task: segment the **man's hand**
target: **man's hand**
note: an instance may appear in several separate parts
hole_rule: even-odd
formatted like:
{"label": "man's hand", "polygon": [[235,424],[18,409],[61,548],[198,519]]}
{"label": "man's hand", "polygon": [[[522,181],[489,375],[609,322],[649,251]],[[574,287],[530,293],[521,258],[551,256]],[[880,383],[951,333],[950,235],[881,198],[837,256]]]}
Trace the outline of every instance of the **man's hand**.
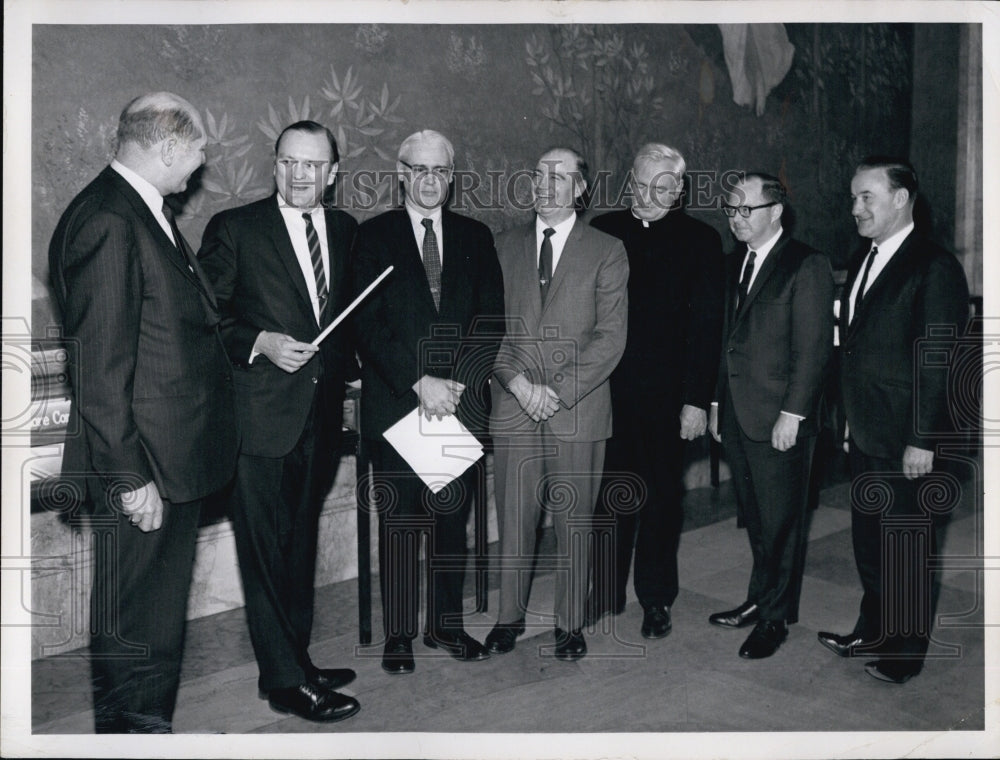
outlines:
{"label": "man's hand", "polygon": [[442,417],[455,414],[461,395],[465,388],[463,384],[453,380],[424,375],[412,387],[418,396],[420,413],[424,414],[429,421],[434,415],[439,421]]}
{"label": "man's hand", "polygon": [[543,421],[552,417],[559,409],[560,400],[556,392],[546,385],[542,384],[533,384],[521,373],[515,377],[509,384],[508,389],[515,397],[524,412],[535,422]]}
{"label": "man's hand", "polygon": [[163,519],[163,503],[154,482],[150,482],[138,489],[122,493],[120,497],[123,513],[129,517],[131,524],[137,527],[144,532],[149,532],[157,530],[161,527]]}
{"label": "man's hand", "polygon": [[705,433],[707,424],[707,417],[706,413],[703,409],[690,405],[685,404],[682,408],[680,414],[680,437],[685,440],[694,440]]}
{"label": "man's hand", "polygon": [[781,412],[773,427],[771,439],[772,445],[776,450],[784,452],[790,449],[795,445],[800,421],[796,416]]}
{"label": "man's hand", "polygon": [[933,451],[923,449],[908,445],[904,450],[902,461],[903,469],[903,473],[906,478],[911,480],[931,473],[933,462]]}
{"label": "man's hand", "polygon": [[717,404],[711,404],[709,411],[708,430],[713,439],[717,442],[721,442],[721,438],[718,429],[718,412],[719,408]]}
{"label": "man's hand", "polygon": [[253,348],[254,352],[264,355],[273,363],[287,373],[294,373],[307,363],[318,350],[318,347],[297,341],[288,335],[272,332],[262,331],[257,337]]}

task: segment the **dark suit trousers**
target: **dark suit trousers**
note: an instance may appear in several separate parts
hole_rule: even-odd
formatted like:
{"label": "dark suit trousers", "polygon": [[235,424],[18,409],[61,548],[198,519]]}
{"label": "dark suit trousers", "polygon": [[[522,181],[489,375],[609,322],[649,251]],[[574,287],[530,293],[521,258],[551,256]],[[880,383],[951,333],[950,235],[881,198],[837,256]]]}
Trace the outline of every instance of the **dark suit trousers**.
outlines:
{"label": "dark suit trousers", "polygon": [[763,620],[797,622],[806,546],[806,520],[810,471],[816,437],[800,437],[791,449],[781,452],[773,448],[770,441],[755,441],[748,438],[737,423],[731,396],[724,406],[720,427],[723,447],[747,530],[754,562],[746,600],[757,603]]}
{"label": "dark suit trousers", "polygon": [[538,431],[517,436],[495,438],[495,485],[501,549],[500,568],[500,606],[498,622],[509,623],[525,617],[535,563],[538,529],[544,511],[551,513],[556,542],[555,573],[555,625],[565,630],[582,629],[588,576],[588,553],[594,508],[604,464],[606,441],[565,442],[557,439],[540,425]]}
{"label": "dark suit trousers", "polygon": [[634,548],[635,558],[633,584],[640,604],[644,607],[672,605],[679,591],[677,554],[683,521],[682,496],[683,441],[680,437],[677,414],[663,420],[653,412],[645,424],[630,425],[622,430],[615,415],[616,433],[607,443],[604,476],[595,511],[595,550],[592,577],[594,599],[598,609],[615,608],[625,600],[626,587]]}
{"label": "dark suit trousers", "polygon": [[372,452],[373,476],[373,503],[379,515],[380,586],[382,601],[384,631],[387,637],[412,639],[418,634],[420,598],[420,543],[422,535],[427,534],[431,581],[430,606],[428,613],[428,630],[432,633],[457,633],[462,631],[463,590],[467,552],[466,528],[475,488],[474,468],[481,466],[481,461],[436,494],[432,493],[390,444],[383,440],[367,440],[366,444]]}
{"label": "dark suit trousers", "polygon": [[264,691],[295,686],[305,682],[313,666],[308,654],[313,618],[315,564],[319,514],[323,495],[316,483],[329,480],[319,472],[321,456],[328,452],[319,434],[320,403],[316,403],[293,450],[281,459],[240,454],[232,503],[233,525],[252,644],[259,669],[259,688]]}
{"label": "dark suit trousers", "polygon": [[119,509],[109,509],[105,502],[91,518],[91,527],[95,535],[94,582],[91,599],[91,661],[94,691],[95,727],[97,733],[170,733],[178,686],[188,598],[202,501],[175,504],[164,500],[164,518],[161,528],[146,534],[131,524]]}
{"label": "dark suit trousers", "polygon": [[860,612],[855,631],[875,645],[867,649],[880,655],[921,660],[928,648],[940,583],[928,567],[929,559],[938,553],[938,534],[947,522],[948,516],[923,508],[918,501],[918,488],[927,479],[907,480],[902,474],[901,461],[868,456],[858,448],[856,441],[850,440],[849,459],[852,477],[852,536],[856,563],[863,590]]}

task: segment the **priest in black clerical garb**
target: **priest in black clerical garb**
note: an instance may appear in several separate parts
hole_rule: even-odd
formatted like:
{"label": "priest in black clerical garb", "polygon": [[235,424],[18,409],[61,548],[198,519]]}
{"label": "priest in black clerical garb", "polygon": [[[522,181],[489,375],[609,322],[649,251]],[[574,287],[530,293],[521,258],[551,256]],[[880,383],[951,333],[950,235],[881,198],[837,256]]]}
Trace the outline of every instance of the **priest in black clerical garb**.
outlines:
{"label": "priest in black clerical garb", "polygon": [[641,634],[648,639],[664,638],[671,630],[670,608],[678,593],[677,550],[684,516],[681,508],[684,440],[693,440],[705,433],[720,349],[723,312],[724,270],[720,235],[711,227],[690,217],[680,206],[686,162],[678,150],[652,142],[642,147],[632,163],[632,207],[595,217],[592,225],[623,240],[629,260],[629,328],[625,354],[611,377],[614,432],[608,443],[603,485],[594,518],[598,533],[612,525],[615,537],[595,550],[586,617],[590,625],[609,612],[617,614],[624,610],[626,582],[635,548],[634,588],[644,612]]}

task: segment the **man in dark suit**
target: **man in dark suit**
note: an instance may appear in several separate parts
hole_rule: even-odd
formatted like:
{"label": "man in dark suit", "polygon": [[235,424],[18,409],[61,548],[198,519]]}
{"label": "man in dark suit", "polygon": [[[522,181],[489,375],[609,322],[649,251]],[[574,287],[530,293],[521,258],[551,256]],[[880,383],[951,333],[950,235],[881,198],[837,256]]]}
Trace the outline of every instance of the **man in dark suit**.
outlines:
{"label": "man in dark suit", "polygon": [[205,131],[197,111],[186,100],[162,91],[134,99],[120,114],[116,159],[72,201],[55,230],[49,250],[52,285],[62,314],[74,397],[69,428],[82,431],[64,442],[63,476],[77,481],[94,509],[92,526],[97,533],[91,608],[91,655],[97,732],[170,732],[176,698],[187,603],[202,499],[226,484],[233,473],[237,444],[231,369],[218,334],[219,319],[211,289],[163,199],[184,190],[190,175],[204,162]]}
{"label": "man in dark suit", "polygon": [[[937,595],[927,560],[937,553],[937,532],[948,516],[932,504],[921,503],[918,486],[935,481],[935,447],[938,436],[951,430],[947,376],[938,365],[921,360],[920,340],[932,336],[937,354],[948,354],[947,344],[962,336],[968,317],[968,288],[963,269],[953,255],[914,229],[913,209],[918,187],[916,173],[906,160],[889,157],[870,157],[859,166],[851,182],[852,210],[861,237],[871,239],[851,262],[842,302],[840,323],[842,395],[849,437],[849,460],[852,476],[852,533],[855,557],[863,590],[858,620],[851,634],[818,633],[820,642],[842,657],[869,652],[878,658],[866,664],[866,673],[884,682],[903,683],[920,672],[929,642]],[[869,504],[865,497],[873,491],[892,494],[887,505]],[[912,533],[912,550],[900,552],[900,526]]]}
{"label": "man in dark suit", "polygon": [[720,235],[711,227],[688,216],[678,202],[683,190],[685,160],[677,149],[652,142],[640,148],[632,166],[632,208],[601,215],[591,225],[624,241],[629,263],[629,329],[624,355],[611,377],[614,432],[607,444],[604,480],[595,513],[595,524],[603,520],[614,526],[610,552],[595,550],[591,593],[587,606],[587,623],[595,623],[607,610],[617,615],[624,609],[626,584],[635,549],[634,588],[644,612],[641,634],[648,639],[662,638],[671,631],[670,608],[679,592],[677,554],[683,519],[681,508],[684,442],[704,434],[718,366],[723,314],[723,258]]}
{"label": "man in dark suit", "polygon": [[329,130],[313,121],[299,121],[285,128],[276,142],[274,172],[277,192],[264,200],[216,214],[206,227],[200,256],[223,312],[222,335],[233,364],[242,441],[231,508],[251,639],[259,668],[259,686],[273,709],[316,721],[339,721],[360,709],[356,700],[334,690],[354,680],[354,670],[316,668],[308,653],[313,618],[314,580],[318,522],[323,498],[335,472],[346,372],[350,358],[344,330],[336,330],[317,347],[311,343],[344,305],[349,291],[347,259],[357,224],[347,213],[323,206],[323,194],[336,178],[339,157],[336,142]]}
{"label": "man in dark suit", "polygon": [[753,555],[753,566],[746,601],[736,609],[710,615],[711,624],[734,628],[757,623],[739,651],[741,657],[755,659],[771,656],[787,636],[787,624],[797,621],[807,536],[805,528],[810,468],[818,429],[818,408],[826,370],[833,346],[833,281],[828,258],[789,236],[781,225],[787,199],[781,182],[770,174],[748,173],[727,194],[723,207],[730,219],[730,228],[739,245],[729,258],[723,343],[716,395],[710,415],[710,429],[716,440],[721,439]]}
{"label": "man in dark suit", "polygon": [[392,275],[358,309],[356,323],[362,366],[361,434],[372,456],[374,505],[379,512],[380,577],[385,635],[382,669],[393,675],[414,672],[412,640],[417,635],[419,600],[419,536],[429,531],[428,550],[432,575],[425,646],[442,649],[460,661],[478,661],[490,656],[482,644],[467,634],[461,624],[467,524],[475,478],[472,468],[434,494],[382,434],[416,408],[428,419],[453,415],[481,440],[486,438],[488,413],[487,381],[502,334],[503,288],[492,235],[485,225],[445,209],[453,171],[454,149],[445,136],[429,129],[409,135],[399,147],[397,168],[405,192],[405,207],[384,213],[360,225],[355,246],[355,291],[361,291],[389,266],[395,266]]}
{"label": "man in dark suit", "polygon": [[625,348],[628,310],[628,261],[622,242],[577,220],[576,207],[587,186],[585,160],[573,150],[557,148],[544,153],[534,170],[533,188],[536,221],[502,234],[498,246],[504,280],[507,332],[497,358],[491,390],[493,398],[491,426],[495,447],[496,498],[500,537],[500,607],[497,622],[485,641],[493,653],[510,652],[524,629],[538,526],[544,511],[551,512],[559,558],[564,560],[555,577],[555,657],[573,661],[587,654],[582,630],[588,573],[587,540],[604,461],[605,441],[611,436],[612,414],[609,379]]}

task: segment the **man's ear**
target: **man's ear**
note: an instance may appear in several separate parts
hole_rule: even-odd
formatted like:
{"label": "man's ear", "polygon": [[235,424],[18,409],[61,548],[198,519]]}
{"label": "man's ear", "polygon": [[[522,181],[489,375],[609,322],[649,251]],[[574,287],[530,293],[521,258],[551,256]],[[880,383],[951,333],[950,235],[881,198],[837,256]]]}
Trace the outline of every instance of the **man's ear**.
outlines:
{"label": "man's ear", "polygon": [[898,188],[893,193],[893,206],[898,209],[901,209],[909,203],[910,199],[910,192],[904,188]]}
{"label": "man's ear", "polygon": [[587,186],[587,181],[581,178],[574,181],[574,199],[579,199],[583,194],[586,190]]}
{"label": "man's ear", "polygon": [[175,159],[178,141],[176,137],[169,137],[161,142],[160,147],[160,154],[162,162],[167,166],[171,166]]}
{"label": "man's ear", "polygon": [[339,162],[334,162],[331,167],[329,173],[326,185],[331,186],[335,183],[339,166]]}

